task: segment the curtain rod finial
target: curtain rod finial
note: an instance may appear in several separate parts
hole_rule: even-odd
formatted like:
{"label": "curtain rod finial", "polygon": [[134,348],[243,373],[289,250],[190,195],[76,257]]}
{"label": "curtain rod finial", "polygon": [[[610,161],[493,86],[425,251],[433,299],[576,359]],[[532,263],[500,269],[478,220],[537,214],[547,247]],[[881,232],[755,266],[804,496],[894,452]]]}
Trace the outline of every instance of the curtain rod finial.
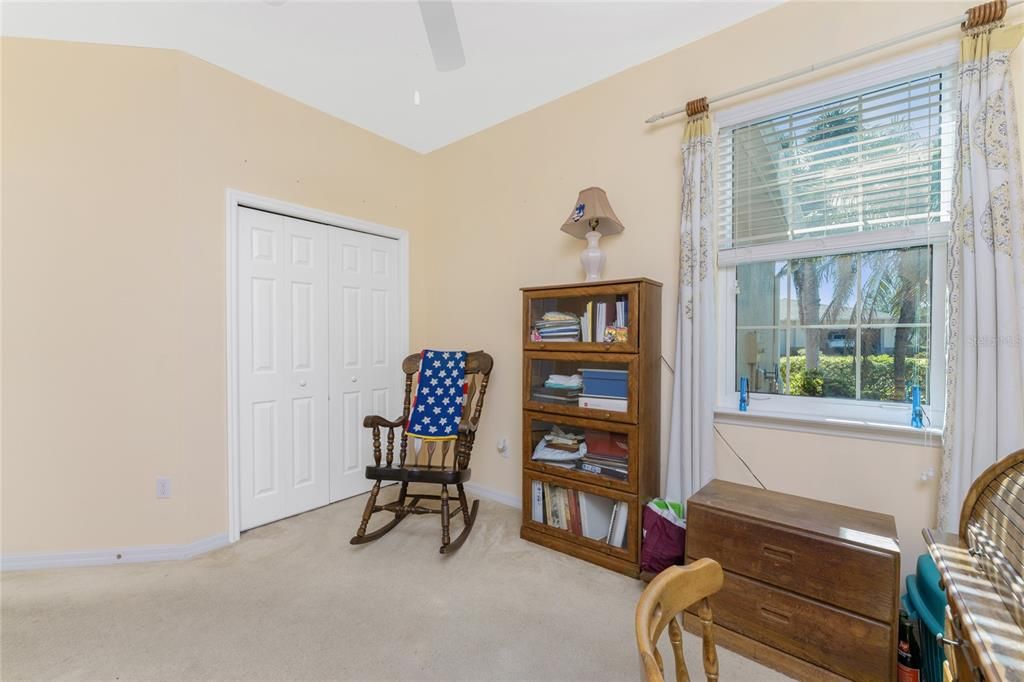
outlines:
{"label": "curtain rod finial", "polygon": [[692,117],[709,111],[709,106],[707,97],[701,97],[687,102],[686,107],[686,112],[688,117]]}
{"label": "curtain rod finial", "polygon": [[1007,0],[993,0],[993,1],[970,8],[967,12],[967,19],[961,23],[962,30],[969,30],[1000,21],[1004,18],[1007,10]]}

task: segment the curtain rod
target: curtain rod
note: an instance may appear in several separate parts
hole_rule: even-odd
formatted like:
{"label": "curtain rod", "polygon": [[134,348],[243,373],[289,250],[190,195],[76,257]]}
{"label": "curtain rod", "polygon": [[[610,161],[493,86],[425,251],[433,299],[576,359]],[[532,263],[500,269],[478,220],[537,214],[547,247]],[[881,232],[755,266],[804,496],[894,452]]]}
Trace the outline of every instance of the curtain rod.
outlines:
{"label": "curtain rod", "polygon": [[[955,17],[916,31],[893,38],[867,47],[772,78],[709,98],[694,100],[686,106],[659,113],[646,119],[645,122],[649,124],[687,112],[691,108],[690,114],[706,111],[708,105],[811,73],[905,42],[927,35],[934,32],[974,20],[976,10],[998,3],[989,3],[989,5],[983,5]],[[1005,4],[1006,9],[1022,4],[1024,0],[1013,0]]]}

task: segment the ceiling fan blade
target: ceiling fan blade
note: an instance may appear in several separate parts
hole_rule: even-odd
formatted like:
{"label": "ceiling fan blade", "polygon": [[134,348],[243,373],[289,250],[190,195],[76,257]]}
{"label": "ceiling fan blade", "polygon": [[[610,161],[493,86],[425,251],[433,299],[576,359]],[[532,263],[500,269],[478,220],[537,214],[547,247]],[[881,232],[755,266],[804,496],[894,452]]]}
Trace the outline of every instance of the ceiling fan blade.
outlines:
{"label": "ceiling fan blade", "polygon": [[419,5],[429,43],[437,70],[444,72],[456,70],[465,65],[465,57],[453,6],[452,0],[419,0]]}

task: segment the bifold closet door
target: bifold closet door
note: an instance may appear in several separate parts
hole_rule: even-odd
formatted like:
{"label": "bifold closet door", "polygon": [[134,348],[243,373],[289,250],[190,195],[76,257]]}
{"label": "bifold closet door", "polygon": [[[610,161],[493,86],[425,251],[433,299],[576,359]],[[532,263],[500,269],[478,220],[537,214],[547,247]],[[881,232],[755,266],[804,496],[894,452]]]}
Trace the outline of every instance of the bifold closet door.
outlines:
{"label": "bifold closet door", "polygon": [[256,210],[240,208],[238,242],[238,323],[240,526],[244,530],[327,504],[330,498],[329,453],[329,235],[334,228]]}
{"label": "bifold closet door", "polygon": [[[330,232],[330,320],[331,330],[330,423],[331,435],[330,498],[332,502],[366,492],[372,485],[364,476],[365,465],[372,463],[372,445],[369,431],[361,426],[364,415],[375,414],[392,419],[401,416],[404,378],[400,364],[406,352],[396,334],[400,328],[401,314],[398,265],[398,241],[349,230],[336,229]],[[398,457],[397,435],[394,455]],[[382,433],[382,447],[386,447],[386,440]]]}

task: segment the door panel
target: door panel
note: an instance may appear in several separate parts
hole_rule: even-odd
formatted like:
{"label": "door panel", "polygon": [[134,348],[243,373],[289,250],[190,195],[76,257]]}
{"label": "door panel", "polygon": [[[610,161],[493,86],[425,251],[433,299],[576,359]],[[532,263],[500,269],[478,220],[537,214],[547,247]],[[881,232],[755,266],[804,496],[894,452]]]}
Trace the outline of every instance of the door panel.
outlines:
{"label": "door panel", "polygon": [[331,443],[337,445],[331,449],[331,502],[366,492],[372,484],[364,478],[365,465],[372,463],[372,452],[368,431],[362,427],[362,419],[369,414],[379,414],[393,419],[401,414],[400,396],[403,377],[400,366],[403,350],[398,347],[393,335],[401,315],[397,271],[397,241],[348,230],[337,229],[330,232],[331,281]]}
{"label": "door panel", "polygon": [[393,418],[400,414],[403,380],[400,365],[404,352],[394,338],[401,317],[397,241],[250,209],[239,209],[238,272],[239,320],[239,464],[242,531],[367,491],[370,486],[363,476],[365,466],[372,461],[371,442],[361,422],[367,414],[381,414]]}
{"label": "door panel", "polygon": [[243,530],[326,504],[329,500],[328,357],[328,227],[251,209],[239,209],[239,453],[241,524]]}
{"label": "door panel", "polygon": [[278,483],[278,460],[277,435],[278,431],[276,402],[268,402],[252,403],[252,428],[254,484],[252,490],[254,497],[263,497],[277,494],[279,490]]}

